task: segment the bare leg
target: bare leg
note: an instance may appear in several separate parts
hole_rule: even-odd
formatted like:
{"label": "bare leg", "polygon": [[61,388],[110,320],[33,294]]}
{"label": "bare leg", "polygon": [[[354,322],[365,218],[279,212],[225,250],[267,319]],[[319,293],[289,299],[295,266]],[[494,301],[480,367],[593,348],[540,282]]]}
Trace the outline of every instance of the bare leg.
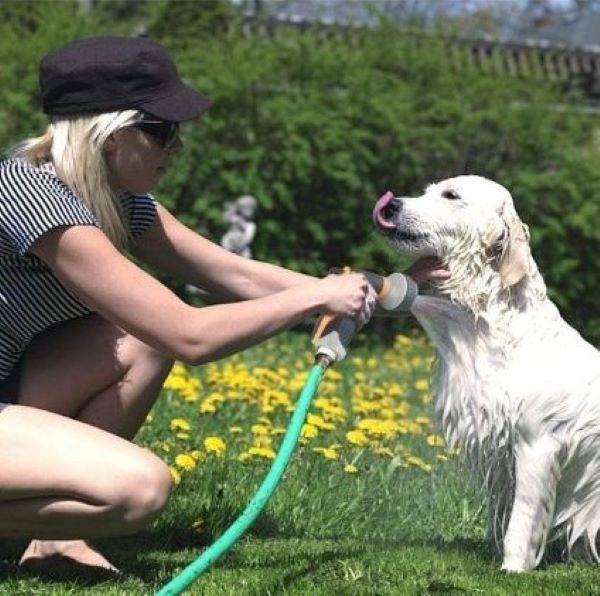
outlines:
{"label": "bare leg", "polygon": [[[97,316],[91,316],[61,325],[38,337],[28,350],[24,359],[18,403],[59,413],[129,439],[133,438],[153,404],[172,365],[172,361],[138,340]],[[65,554],[82,563],[112,567],[106,559],[82,541],[55,541],[33,540],[22,557],[22,562],[48,557],[58,554]]]}
{"label": "bare leg", "polygon": [[[152,522],[168,502],[171,484],[168,468],[159,458],[127,441],[88,425],[36,409],[10,404],[0,411],[0,453],[9,453],[0,467],[0,536],[50,538],[59,540],[53,554],[64,553],[69,550],[66,542],[84,536],[90,538],[135,532]],[[104,558],[94,551],[82,563],[111,567]],[[31,547],[30,559],[49,555],[44,542],[40,541],[37,547]],[[77,554],[79,542],[72,542],[71,551]]]}

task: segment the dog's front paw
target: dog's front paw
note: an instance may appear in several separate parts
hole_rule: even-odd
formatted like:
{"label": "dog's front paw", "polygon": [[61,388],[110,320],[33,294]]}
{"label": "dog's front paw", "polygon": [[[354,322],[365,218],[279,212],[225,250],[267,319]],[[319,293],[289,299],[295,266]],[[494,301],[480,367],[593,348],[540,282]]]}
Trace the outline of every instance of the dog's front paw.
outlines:
{"label": "dog's front paw", "polygon": [[520,558],[514,557],[505,557],[502,565],[501,569],[509,573],[522,573],[527,571],[533,567],[528,565],[526,561]]}

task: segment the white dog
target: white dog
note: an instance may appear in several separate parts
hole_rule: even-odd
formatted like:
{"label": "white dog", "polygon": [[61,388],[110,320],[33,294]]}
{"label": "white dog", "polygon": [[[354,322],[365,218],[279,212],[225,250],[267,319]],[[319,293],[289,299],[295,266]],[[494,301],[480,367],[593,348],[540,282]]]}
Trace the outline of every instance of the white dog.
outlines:
{"label": "white dog", "polygon": [[435,255],[448,265],[452,278],[437,285],[434,296],[420,296],[414,301],[412,310],[438,349],[439,364],[436,407],[449,446],[458,447],[472,469],[478,473],[487,494],[490,535],[503,556],[502,569],[519,573],[533,568],[541,561],[549,537],[564,540],[565,552],[570,555],[576,542],[585,546],[585,551],[599,561],[595,538],[600,526],[600,353],[563,320],[554,304],[547,298],[545,284],[530,253],[527,227],[520,221],[508,191],[499,184],[477,176],[460,176],[429,186],[422,197],[398,198],[389,193],[380,198],[373,211],[374,222],[401,252],[416,255]]}

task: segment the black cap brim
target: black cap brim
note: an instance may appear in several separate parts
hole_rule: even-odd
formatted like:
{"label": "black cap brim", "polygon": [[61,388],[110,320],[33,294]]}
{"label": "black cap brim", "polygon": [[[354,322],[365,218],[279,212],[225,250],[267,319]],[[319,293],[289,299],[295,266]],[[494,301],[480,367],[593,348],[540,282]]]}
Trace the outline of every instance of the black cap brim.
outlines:
{"label": "black cap brim", "polygon": [[211,100],[207,97],[200,94],[183,83],[173,94],[157,99],[139,104],[139,108],[145,112],[161,120],[176,122],[192,120],[203,114],[212,104]]}

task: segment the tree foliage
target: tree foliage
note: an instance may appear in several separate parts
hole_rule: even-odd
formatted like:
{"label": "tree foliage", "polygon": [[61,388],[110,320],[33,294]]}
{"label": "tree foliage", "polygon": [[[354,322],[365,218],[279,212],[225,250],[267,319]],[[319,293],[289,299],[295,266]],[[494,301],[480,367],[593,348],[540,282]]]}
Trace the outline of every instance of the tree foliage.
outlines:
{"label": "tree foliage", "polygon": [[[593,257],[600,247],[600,173],[594,116],[581,109],[581,98],[567,97],[548,82],[487,75],[473,68],[442,41],[386,24],[376,28],[339,31],[262,26],[244,34],[238,14],[225,2],[180,2],[164,0],[145,4],[145,31],[169,47],[185,80],[214,99],[212,109],[198,122],[184,127],[185,148],[156,192],[160,200],[189,224],[217,240],[223,230],[223,203],[241,194],[253,194],[259,200],[258,231],[253,250],[256,257],[321,275],[331,266],[347,264],[389,272],[404,265],[372,227],[370,213],[376,197],[389,188],[399,195],[419,194],[427,183],[466,172],[490,177],[510,188],[523,220],[530,226],[534,255],[563,314],[589,337],[600,340],[600,315],[594,291],[600,283],[600,272]],[[54,3],[54,11],[24,11],[25,1],[0,3],[0,145],[6,147],[24,136],[39,133],[45,121],[38,109],[36,64],[45,51],[83,35],[99,33],[127,33],[139,27],[140,7],[130,21],[111,19],[120,2],[100,2],[94,10],[81,11],[75,3]]]}

